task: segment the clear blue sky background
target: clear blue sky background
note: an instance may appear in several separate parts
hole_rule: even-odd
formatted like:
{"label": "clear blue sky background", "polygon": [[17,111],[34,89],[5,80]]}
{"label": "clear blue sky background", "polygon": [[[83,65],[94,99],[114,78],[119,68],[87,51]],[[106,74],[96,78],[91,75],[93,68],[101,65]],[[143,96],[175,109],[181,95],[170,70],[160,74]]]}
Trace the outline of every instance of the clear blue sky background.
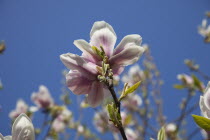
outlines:
{"label": "clear blue sky background", "polygon": [[[143,43],[148,43],[151,47],[152,53],[159,68],[165,83],[162,90],[166,105],[164,109],[165,114],[169,116],[169,120],[179,114],[177,105],[180,100],[185,94],[174,89],[172,85],[178,82],[175,75],[188,71],[182,61],[186,58],[191,58],[200,64],[203,71],[210,75],[210,54],[210,45],[203,44],[203,38],[197,32],[197,27],[201,22],[204,17],[204,13],[210,9],[210,0],[128,0],[124,1],[116,0],[107,0],[103,1],[97,0],[79,0],[75,1],[67,0],[38,0],[34,1],[30,0],[0,0],[0,40],[5,40],[7,48],[4,54],[0,56],[0,76],[4,85],[4,89],[0,91],[0,103],[3,109],[0,113],[0,132],[6,135],[10,134],[10,120],[8,117],[9,112],[15,108],[17,99],[22,98],[32,105],[30,98],[31,93],[38,90],[38,86],[42,84],[46,85],[55,98],[61,94],[61,71],[65,68],[59,58],[59,54],[70,52],[80,54],[82,53],[72,44],[75,39],[81,39],[89,40],[89,33],[93,23],[99,20],[104,20],[112,25],[118,37],[118,43],[125,35],[136,33],[141,35],[143,39]],[[88,115],[83,119],[91,125],[91,117]],[[77,113],[76,105],[72,105],[71,109]],[[191,121],[191,127],[196,128],[195,124]],[[41,120],[33,120],[38,123]],[[76,96],[71,96],[74,100]]]}

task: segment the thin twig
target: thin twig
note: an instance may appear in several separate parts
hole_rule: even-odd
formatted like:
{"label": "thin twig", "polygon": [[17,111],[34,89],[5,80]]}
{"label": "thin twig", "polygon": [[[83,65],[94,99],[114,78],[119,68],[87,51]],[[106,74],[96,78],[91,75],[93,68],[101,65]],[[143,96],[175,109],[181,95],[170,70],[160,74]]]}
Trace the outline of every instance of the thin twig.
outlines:
{"label": "thin twig", "polygon": [[[118,109],[118,113],[120,114],[120,110],[121,112],[120,107],[121,105],[117,97],[114,89],[113,84],[105,84],[107,85],[110,92],[113,98],[115,104]],[[127,138],[123,127],[121,121],[120,124],[118,127],[119,130],[123,138],[123,140],[127,140]]]}

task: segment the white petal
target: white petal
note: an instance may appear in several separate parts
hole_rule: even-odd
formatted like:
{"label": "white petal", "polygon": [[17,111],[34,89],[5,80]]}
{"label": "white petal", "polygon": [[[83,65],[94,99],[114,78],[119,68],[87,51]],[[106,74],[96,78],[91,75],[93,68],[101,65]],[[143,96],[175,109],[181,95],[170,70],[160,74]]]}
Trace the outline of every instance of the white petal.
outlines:
{"label": "white petal", "polygon": [[103,21],[97,21],[99,22],[95,22],[90,33],[90,39],[91,37],[90,44],[91,46],[95,46],[99,48],[101,47],[99,46],[102,46],[107,56],[110,57],[112,55],[114,46],[116,42],[116,40],[117,38],[115,33],[112,27],[107,23]]}
{"label": "white petal", "polygon": [[206,28],[207,24],[207,20],[205,19],[202,20],[202,25],[200,25],[204,28]]}
{"label": "white petal", "polygon": [[14,123],[12,127],[12,140],[34,140],[35,138],[34,132],[34,128],[32,123],[30,119],[24,114],[22,114],[18,116]]}
{"label": "white petal", "polygon": [[91,79],[95,79],[95,75],[93,75],[98,73],[98,72],[96,68],[96,65],[92,63],[88,63],[81,57],[77,55],[69,53],[65,54],[62,54],[60,57],[61,60],[66,67],[72,70],[77,70],[87,77]]}
{"label": "white petal", "polygon": [[[4,140],[12,140],[12,136],[6,136],[5,135]],[[1,140],[1,139],[0,138],[0,140]]]}
{"label": "white petal", "polygon": [[110,62],[113,67],[113,65],[124,66],[130,65],[132,64],[139,60],[140,56],[143,54],[144,50],[144,48],[136,45],[132,43],[128,43],[122,51],[114,55],[110,58]]}
{"label": "white petal", "polygon": [[98,21],[94,23],[90,33],[90,37],[92,37],[93,34],[97,31],[104,28],[108,28],[116,37],[116,34],[114,30],[111,25],[110,25],[104,21]]}
{"label": "white petal", "polygon": [[142,37],[140,35],[136,34],[131,34],[133,35],[128,35],[123,38],[116,48],[115,48],[113,56],[114,55],[120,53],[122,50],[123,52],[123,50],[126,46],[128,44],[132,43],[138,46],[140,45],[142,41]]}
{"label": "white petal", "polygon": [[204,101],[204,102],[207,108],[210,110],[210,82],[209,82],[204,92],[204,97],[203,95]]}
{"label": "white petal", "polygon": [[4,140],[4,138],[2,134],[0,132],[0,140]]}
{"label": "white petal", "polygon": [[204,97],[202,96],[200,96],[200,100],[199,103],[201,111],[203,116],[207,118],[210,118],[210,111],[206,106],[204,102]]}
{"label": "white petal", "polygon": [[99,56],[95,54],[95,51],[94,53],[89,43],[84,40],[80,39],[81,40],[76,40],[74,41],[74,45],[78,48],[83,52],[82,56],[84,56],[84,57],[92,62],[96,62],[95,61],[100,59],[100,57]]}

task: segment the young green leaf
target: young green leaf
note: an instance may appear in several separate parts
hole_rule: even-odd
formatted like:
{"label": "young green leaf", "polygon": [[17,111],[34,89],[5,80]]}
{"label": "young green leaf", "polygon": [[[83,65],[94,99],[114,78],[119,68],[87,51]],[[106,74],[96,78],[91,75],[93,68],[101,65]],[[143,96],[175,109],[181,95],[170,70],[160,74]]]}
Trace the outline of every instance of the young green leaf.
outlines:
{"label": "young green leaf", "polygon": [[186,86],[176,84],[175,86],[174,84],[174,88],[179,89],[184,89],[185,87]]}
{"label": "young green leaf", "polygon": [[126,88],[125,95],[129,95],[127,94],[134,92],[140,85],[141,81],[138,82],[129,88],[127,90]]}
{"label": "young green leaf", "polygon": [[158,133],[157,140],[166,140],[166,136],[164,127],[162,127],[159,131]]}
{"label": "young green leaf", "polygon": [[197,125],[205,130],[210,131],[210,120],[204,117],[196,115],[192,115],[193,118]]}
{"label": "young green leaf", "polygon": [[119,100],[120,101],[124,98],[129,94],[135,91],[140,85],[141,81],[138,82],[132,86],[128,88],[127,87],[128,84],[126,83],[124,86],[124,88]]}

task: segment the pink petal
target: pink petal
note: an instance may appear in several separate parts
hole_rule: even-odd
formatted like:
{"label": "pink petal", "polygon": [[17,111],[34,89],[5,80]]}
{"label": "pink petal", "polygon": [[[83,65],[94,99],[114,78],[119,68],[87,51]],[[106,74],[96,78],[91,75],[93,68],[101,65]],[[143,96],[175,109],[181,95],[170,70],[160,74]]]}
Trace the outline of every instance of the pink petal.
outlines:
{"label": "pink petal", "polygon": [[142,40],[141,36],[137,34],[131,34],[133,35],[128,35],[123,38],[116,48],[115,48],[113,56],[114,55],[115,55],[119,53],[125,49],[126,45],[131,43],[136,45],[139,46],[141,44]]}
{"label": "pink petal", "polygon": [[110,58],[110,62],[112,66],[112,67],[117,65],[120,66],[125,66],[130,65],[136,62],[140,57],[143,53],[144,52],[144,48],[136,45],[133,43],[130,43],[126,44],[126,45],[122,51],[116,54]]}
{"label": "pink petal", "polygon": [[90,93],[91,89],[91,87],[92,81],[89,80],[82,75],[83,74],[78,71],[70,71],[67,75],[66,77],[67,83],[68,88],[75,94],[86,94]]}
{"label": "pink petal", "polygon": [[115,75],[120,75],[124,70],[124,66],[115,65],[111,66],[114,76]]}
{"label": "pink petal", "polygon": [[99,48],[101,47],[99,46],[103,46],[105,52],[108,57],[110,57],[112,55],[114,46],[116,42],[116,40],[117,38],[115,33],[112,27],[112,26],[107,23],[103,21],[97,21],[99,22],[95,22],[91,30],[90,35],[91,40],[90,41],[91,46],[95,46]]}
{"label": "pink petal", "polygon": [[104,89],[104,87],[102,83],[95,81],[92,85],[91,87],[91,91],[88,95],[88,104],[89,102],[90,106],[95,107],[99,105],[100,105],[104,98],[104,94],[106,93],[104,93],[106,89]]}
{"label": "pink petal", "polygon": [[89,61],[94,63],[98,60],[100,60],[100,57],[99,56],[95,54],[95,51],[94,53],[89,43],[84,40],[80,39],[81,40],[76,40],[74,41],[74,45],[78,48],[83,52],[82,56],[86,59],[90,60]]}
{"label": "pink petal", "polygon": [[84,74],[82,75],[90,79],[95,79],[96,76],[95,76],[98,72],[96,68],[96,65],[95,64],[90,62],[86,62],[83,58],[77,55],[69,53],[66,54],[62,54],[60,57],[61,60],[66,67],[72,70],[77,70],[82,73]]}

